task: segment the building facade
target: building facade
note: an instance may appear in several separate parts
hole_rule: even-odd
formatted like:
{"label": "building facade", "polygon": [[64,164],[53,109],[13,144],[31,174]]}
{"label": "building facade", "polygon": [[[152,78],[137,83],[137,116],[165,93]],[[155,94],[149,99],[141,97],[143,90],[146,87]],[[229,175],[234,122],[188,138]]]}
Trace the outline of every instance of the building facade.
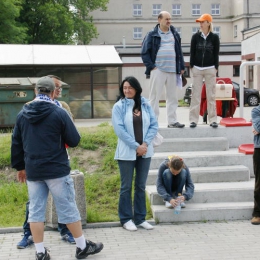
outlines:
{"label": "building facade", "polygon": [[190,43],[191,36],[199,29],[199,24],[194,21],[204,13],[208,13],[212,15],[214,32],[218,34],[222,43],[233,42],[241,42],[243,39],[243,30],[260,25],[260,0],[209,0],[200,2],[192,0],[149,0],[110,0],[108,6],[108,10],[104,12],[98,11],[93,11],[93,21],[97,28],[99,35],[97,39],[93,39],[91,44],[132,45],[140,45],[147,32],[151,30],[157,23],[157,17],[160,12],[164,10],[169,12],[172,16],[172,23],[180,34],[183,44]]}

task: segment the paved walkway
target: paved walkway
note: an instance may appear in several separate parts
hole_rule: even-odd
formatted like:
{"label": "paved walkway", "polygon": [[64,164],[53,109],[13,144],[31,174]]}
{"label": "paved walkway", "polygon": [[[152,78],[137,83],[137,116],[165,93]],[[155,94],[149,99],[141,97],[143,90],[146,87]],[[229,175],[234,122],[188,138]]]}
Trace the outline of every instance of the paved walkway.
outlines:
{"label": "paved walkway", "polygon": [[[148,231],[140,228],[135,232],[131,232],[127,231],[121,227],[108,227],[90,228],[84,229],[84,233],[87,238],[93,241],[101,241],[104,245],[104,249],[98,254],[93,256],[89,256],[88,259],[122,260],[154,260],[175,259],[188,260],[199,259],[197,260],[228,259],[240,260],[249,259],[260,259],[259,248],[260,226],[251,225],[250,221],[219,222],[191,223],[160,225],[156,225],[154,230]],[[16,249],[16,244],[21,238],[21,233],[9,233],[5,234],[0,234],[0,260],[14,260],[18,259],[31,260],[35,259],[35,250],[34,246],[24,249]],[[45,244],[50,250],[51,260],[58,260],[75,259],[75,246],[61,241],[57,231],[45,231]]]}
{"label": "paved walkway", "polygon": [[[260,260],[259,248],[260,226],[251,225],[250,220],[247,221],[190,223],[155,225],[155,230],[147,231],[141,228],[136,232],[130,232],[125,230],[116,223],[107,223],[99,224],[97,229],[94,225],[89,224],[84,231],[85,237],[95,242],[100,241],[104,243],[104,247],[103,251],[96,255],[87,257],[90,259],[121,260],[153,260],[176,259],[187,260],[198,259],[202,260],[243,259],[256,259]],[[22,231],[21,228],[10,228],[8,229],[0,229],[0,260],[11,260],[22,259],[26,260],[35,259],[35,250],[34,246],[22,250],[16,248],[16,244],[21,240]],[[75,245],[71,245],[60,240],[58,231],[49,230],[45,232],[45,244],[51,251],[51,260],[58,260],[75,259]],[[105,121],[111,123],[110,119],[92,119],[90,120],[76,120],[76,126],[93,126]],[[189,108],[185,107],[183,108],[178,108],[177,114],[180,122],[185,123],[187,128],[189,126],[188,115]],[[166,127],[166,108],[161,108],[161,113],[159,119],[159,123],[160,127]],[[244,109],[244,118],[250,121],[251,106]],[[236,110],[235,117],[239,117],[239,109]]]}

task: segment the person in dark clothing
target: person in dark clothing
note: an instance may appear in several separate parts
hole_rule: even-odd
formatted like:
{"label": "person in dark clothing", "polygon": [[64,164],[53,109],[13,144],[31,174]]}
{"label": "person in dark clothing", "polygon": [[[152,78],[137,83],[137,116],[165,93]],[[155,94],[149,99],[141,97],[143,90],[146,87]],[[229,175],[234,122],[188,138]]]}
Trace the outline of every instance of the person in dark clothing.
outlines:
{"label": "person in dark clothing", "polygon": [[255,225],[260,225],[260,106],[256,106],[258,107],[253,108],[251,112],[252,121],[254,138],[254,147],[253,162],[253,166],[255,178],[254,197],[254,207],[252,215],[251,223]]}
{"label": "person in dark clothing", "polygon": [[[33,244],[33,239],[30,228],[30,224],[28,223],[29,209],[29,202],[30,204],[29,200],[26,204],[26,208],[25,219],[23,226],[24,233],[23,236],[22,240],[17,243],[17,248],[20,249],[24,249]],[[54,75],[49,75],[50,78],[52,78],[55,84],[54,97],[54,102],[59,106],[67,110],[67,111],[71,116],[73,119],[73,116],[69,107],[67,103],[63,101],[58,101],[57,98],[60,97],[62,89],[62,85],[59,77],[58,77]],[[67,227],[66,224],[58,223],[58,231],[60,232],[61,238],[63,241],[71,243],[71,244],[75,244],[75,241],[71,233]],[[37,96],[37,91],[35,88],[35,93]],[[29,104],[30,102],[26,103]]]}
{"label": "person in dark clothing", "polygon": [[70,174],[70,168],[65,143],[70,147],[76,147],[80,140],[80,136],[69,114],[63,109],[55,104],[53,100],[55,87],[54,81],[49,77],[42,77],[37,81],[36,88],[38,93],[34,101],[24,105],[23,109],[18,114],[12,136],[11,153],[11,166],[17,170],[17,177],[18,181],[27,183],[30,203],[29,206],[29,216],[28,220],[34,241],[36,252],[36,260],[49,260],[50,256],[48,251],[44,246],[43,241],[45,216],[48,193],[51,192],[54,201],[59,223],[65,223],[73,236],[77,246],[75,255],[77,259],[82,259],[91,254],[96,254],[103,249],[103,243],[94,243],[85,239],[82,231],[80,215],[76,204],[73,180]]}
{"label": "person in dark clothing", "polygon": [[197,125],[199,120],[200,105],[201,99],[201,92],[203,84],[203,79],[205,79],[206,90],[207,100],[207,109],[210,126],[214,128],[218,127],[217,121],[216,106],[215,96],[216,90],[216,74],[218,70],[219,62],[219,53],[220,43],[218,35],[213,33],[212,18],[210,14],[204,14],[195,21],[200,23],[200,30],[192,36],[191,42],[190,53],[190,66],[192,71],[193,77],[193,83],[192,96],[190,106],[190,111],[189,115],[190,127],[194,129]]}
{"label": "person in dark clothing", "polygon": [[[184,163],[183,159],[175,155],[171,155],[160,164],[158,171],[157,181],[156,184],[158,193],[163,199],[167,208],[172,208],[176,206],[177,202],[176,198],[180,192],[182,194],[181,199],[181,208],[186,206],[184,201],[188,201],[193,197],[194,193],[194,185],[190,174],[189,169],[185,163]],[[183,192],[184,185],[186,190]]]}

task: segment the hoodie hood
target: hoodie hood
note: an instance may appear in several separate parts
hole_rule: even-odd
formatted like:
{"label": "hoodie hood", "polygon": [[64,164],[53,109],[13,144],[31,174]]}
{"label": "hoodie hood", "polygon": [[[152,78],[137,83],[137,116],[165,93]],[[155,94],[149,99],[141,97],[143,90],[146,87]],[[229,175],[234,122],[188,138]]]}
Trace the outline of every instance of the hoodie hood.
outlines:
{"label": "hoodie hood", "polygon": [[22,115],[32,124],[36,123],[42,120],[52,113],[55,109],[57,107],[56,104],[50,102],[42,101],[34,101],[28,104],[25,104],[22,110]]}

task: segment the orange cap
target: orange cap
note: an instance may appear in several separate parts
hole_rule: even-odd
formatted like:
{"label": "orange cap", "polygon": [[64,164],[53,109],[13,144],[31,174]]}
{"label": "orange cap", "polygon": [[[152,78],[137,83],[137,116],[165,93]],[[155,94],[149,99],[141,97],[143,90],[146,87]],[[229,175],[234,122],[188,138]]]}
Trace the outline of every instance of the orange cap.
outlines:
{"label": "orange cap", "polygon": [[201,15],[202,16],[198,19],[196,19],[196,22],[201,22],[205,21],[212,22],[212,16],[209,14],[205,14]]}

